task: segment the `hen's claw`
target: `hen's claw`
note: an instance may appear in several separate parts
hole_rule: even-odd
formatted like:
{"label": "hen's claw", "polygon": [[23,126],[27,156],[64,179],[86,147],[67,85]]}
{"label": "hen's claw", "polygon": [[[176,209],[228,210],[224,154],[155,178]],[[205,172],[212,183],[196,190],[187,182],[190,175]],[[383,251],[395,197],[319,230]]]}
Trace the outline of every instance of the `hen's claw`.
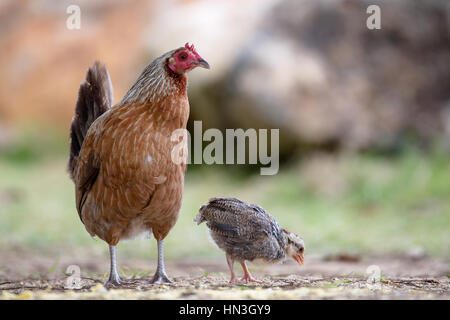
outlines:
{"label": "hen's claw", "polygon": [[104,287],[108,289],[113,288],[117,288],[122,286],[122,283],[120,278],[118,277],[111,277],[104,283]]}
{"label": "hen's claw", "polygon": [[160,284],[169,283],[173,283],[173,281],[169,278],[168,277],[165,273],[160,273],[156,272],[154,276],[150,282],[152,284]]}

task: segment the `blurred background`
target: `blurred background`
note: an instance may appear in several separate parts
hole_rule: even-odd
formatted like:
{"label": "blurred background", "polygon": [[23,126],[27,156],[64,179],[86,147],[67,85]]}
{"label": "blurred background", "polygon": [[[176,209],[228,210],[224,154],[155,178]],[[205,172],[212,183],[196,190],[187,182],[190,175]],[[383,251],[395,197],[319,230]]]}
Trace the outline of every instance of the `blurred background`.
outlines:
{"label": "blurred background", "polygon": [[[211,65],[211,71],[191,72],[189,94],[191,107],[190,128],[195,120],[203,120],[203,128],[279,128],[281,167],[276,176],[259,176],[259,168],[239,165],[190,165],[186,178],[184,200],[179,221],[167,238],[166,254],[169,259],[224,259],[223,254],[210,243],[205,226],[196,226],[192,221],[200,206],[213,196],[234,196],[262,206],[275,216],[280,224],[302,236],[311,255],[325,256],[340,254],[357,257],[369,255],[450,258],[450,3],[446,0],[363,1],[359,0],[257,0],[239,1],[183,0],[175,1],[113,0],[103,1],[0,0],[0,274],[14,267],[11,262],[18,255],[48,256],[56,262],[63,256],[71,256],[75,260],[92,255],[102,257],[103,268],[107,270],[107,245],[100,240],[91,239],[78,218],[74,201],[74,187],[66,171],[69,129],[79,86],[88,67],[97,59],[105,63],[110,73],[114,89],[114,101],[118,102],[152,59],[189,41]],[[135,240],[119,244],[119,261],[128,257],[156,258],[156,241]],[[372,3],[381,7],[381,31],[366,28],[367,8]],[[72,3],[81,7],[81,30],[68,30],[66,8]]]}

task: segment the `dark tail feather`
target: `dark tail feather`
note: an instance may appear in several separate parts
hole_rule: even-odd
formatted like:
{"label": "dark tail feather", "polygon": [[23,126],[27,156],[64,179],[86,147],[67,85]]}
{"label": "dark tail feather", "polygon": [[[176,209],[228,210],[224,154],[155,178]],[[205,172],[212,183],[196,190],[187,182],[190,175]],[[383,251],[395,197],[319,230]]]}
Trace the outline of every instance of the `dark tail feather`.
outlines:
{"label": "dark tail feather", "polygon": [[70,154],[68,166],[69,172],[73,180],[74,169],[85,137],[89,128],[94,121],[111,107],[113,94],[111,82],[108,71],[102,63],[95,61],[93,65],[87,70],[86,79],[80,85],[75,110],[75,114],[72,120],[70,132]]}

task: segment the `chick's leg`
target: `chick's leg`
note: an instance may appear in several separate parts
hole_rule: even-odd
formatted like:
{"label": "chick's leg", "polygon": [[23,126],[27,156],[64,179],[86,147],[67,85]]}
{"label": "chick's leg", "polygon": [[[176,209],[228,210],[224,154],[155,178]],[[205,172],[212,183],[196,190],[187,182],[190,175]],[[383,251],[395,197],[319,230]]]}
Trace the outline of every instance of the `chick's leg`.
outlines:
{"label": "chick's leg", "polygon": [[158,262],[157,269],[153,278],[150,283],[157,284],[168,283],[172,283],[172,279],[171,281],[166,274],[165,270],[164,261],[164,244],[163,240],[157,240],[158,250]]}
{"label": "chick's leg", "polygon": [[110,273],[109,278],[105,284],[104,285],[109,288],[112,287],[116,287],[121,285],[121,281],[117,271],[116,256],[116,246],[109,245],[110,257]]}
{"label": "chick's leg", "polygon": [[236,277],[234,271],[234,260],[227,252],[226,257],[228,266],[230,270],[231,277],[230,279],[230,283],[235,283],[236,281]]}
{"label": "chick's leg", "polygon": [[244,275],[241,281],[249,282],[253,282],[259,283],[263,282],[255,279],[254,279],[250,273],[247,268],[246,263],[245,261],[241,261],[240,263],[243,269],[244,273]]}

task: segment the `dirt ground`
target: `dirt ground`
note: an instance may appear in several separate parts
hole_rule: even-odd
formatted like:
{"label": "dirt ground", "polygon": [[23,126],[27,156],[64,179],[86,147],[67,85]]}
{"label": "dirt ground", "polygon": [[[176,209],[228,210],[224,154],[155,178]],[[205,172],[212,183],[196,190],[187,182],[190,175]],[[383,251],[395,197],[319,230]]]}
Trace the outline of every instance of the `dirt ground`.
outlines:
{"label": "dirt ground", "polygon": [[[449,260],[424,257],[402,257],[394,256],[362,257],[347,255],[325,256],[307,256],[305,265],[300,267],[290,260],[283,264],[267,265],[250,264],[250,269],[256,279],[262,280],[262,283],[243,283],[232,285],[228,283],[229,277],[225,259],[211,260],[189,260],[167,261],[165,266],[174,283],[162,285],[148,284],[157,262],[140,259],[119,261],[122,267],[120,272],[125,285],[119,289],[106,290],[102,285],[109,267],[107,257],[92,255],[59,256],[55,264],[55,257],[32,255],[16,250],[6,254],[0,254],[0,299],[450,299],[449,282]],[[81,273],[80,281],[74,283],[79,287],[71,289],[67,287],[70,282],[65,272],[70,265],[79,266]],[[372,282],[368,281],[370,274],[375,275],[380,269],[379,281]],[[239,265],[235,265],[238,276],[242,273]]]}

